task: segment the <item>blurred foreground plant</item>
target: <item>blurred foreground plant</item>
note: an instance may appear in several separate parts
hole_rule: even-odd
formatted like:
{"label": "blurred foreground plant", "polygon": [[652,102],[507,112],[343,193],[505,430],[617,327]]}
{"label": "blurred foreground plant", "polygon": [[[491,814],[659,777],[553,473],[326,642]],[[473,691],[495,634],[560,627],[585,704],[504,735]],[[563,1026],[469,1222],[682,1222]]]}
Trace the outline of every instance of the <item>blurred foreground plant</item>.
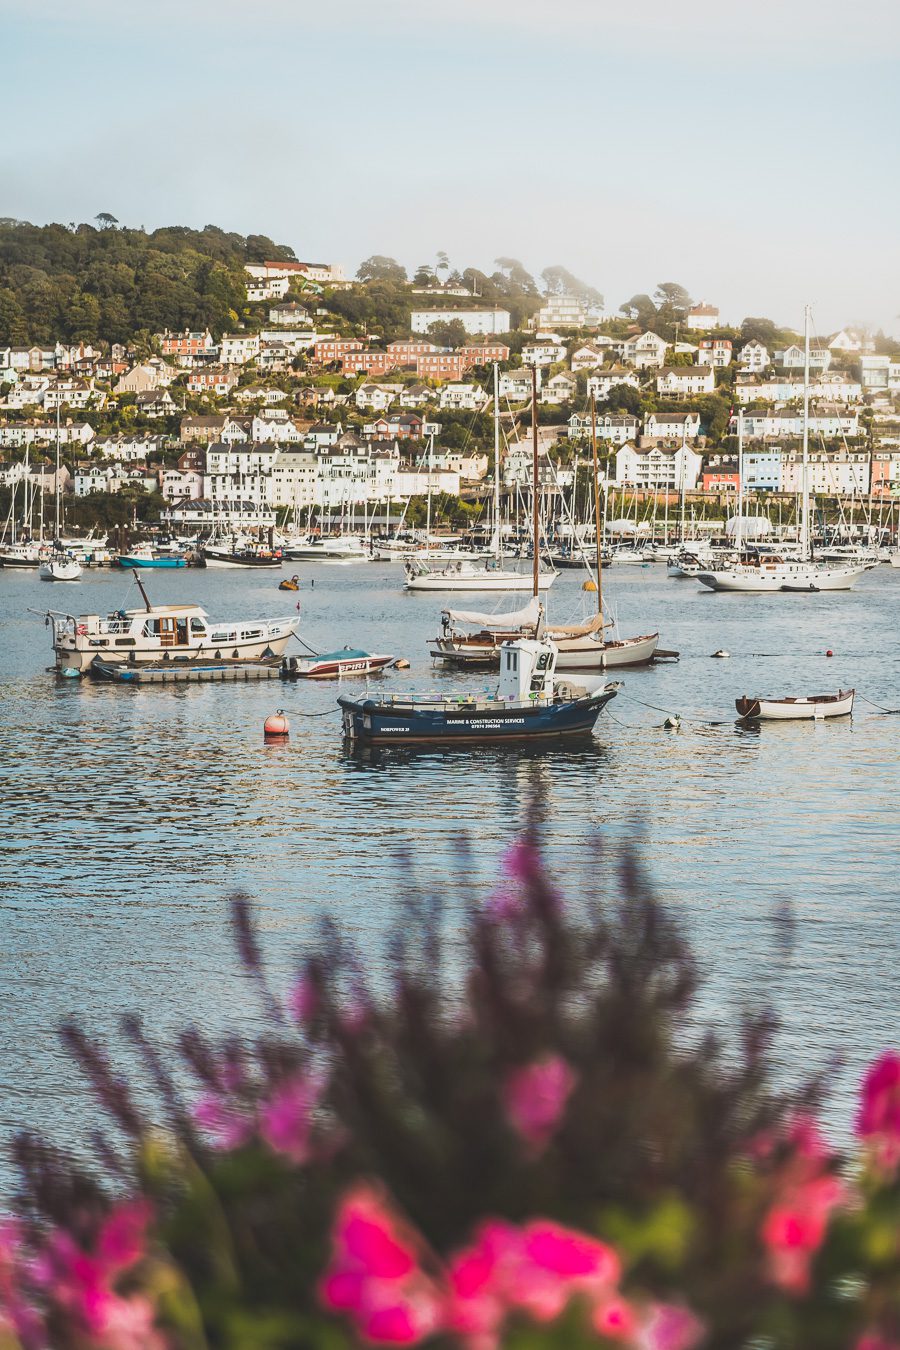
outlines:
{"label": "blurred foreground plant", "polygon": [[174,1052],[154,1045],[134,1018],[123,1028],[142,1058],[159,1105],[150,1122],[102,1048],[72,1023],[62,1033],[117,1130],[94,1138],[97,1164],[88,1170],[31,1134],[14,1143],[22,1184],[17,1216],[0,1228],[0,1350],[261,1350],[426,1344],[470,1350],[576,1350],[614,1346],[653,1350],[900,1350],[900,1055],[882,1054],[864,1081],[858,1121],[859,1156],[842,1161],[826,1145],[813,1119],[820,1084],[791,1095],[774,1090],[767,1051],[775,1028],[769,1014],[746,1019],[728,1056],[713,1033],[696,1034],[696,968],[684,938],[650,892],[632,856],[597,870],[613,894],[583,896],[576,912],[565,907],[531,829],[507,852],[500,882],[482,905],[470,902],[464,932],[447,935],[443,905],[413,893],[398,924],[388,963],[366,980],[363,961],[331,928],[283,996],[269,986],[247,902],[233,902],[242,965],[258,990],[266,1030],[257,1036],[210,1038],[188,1027]]}

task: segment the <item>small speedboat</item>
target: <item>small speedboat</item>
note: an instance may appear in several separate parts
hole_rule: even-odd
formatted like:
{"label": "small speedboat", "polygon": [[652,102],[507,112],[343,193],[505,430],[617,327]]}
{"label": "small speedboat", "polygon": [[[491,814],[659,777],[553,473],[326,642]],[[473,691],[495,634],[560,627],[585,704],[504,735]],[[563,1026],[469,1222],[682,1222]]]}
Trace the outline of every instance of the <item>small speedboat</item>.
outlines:
{"label": "small speedboat", "polygon": [[280,581],[278,587],[279,591],[289,591],[294,592],[300,590],[300,583],[298,575],[294,574],[291,578],[286,578]]}
{"label": "small speedboat", "polygon": [[130,552],[119,555],[118,564],[122,568],[162,569],[183,568],[187,565],[184,557],[174,555],[162,556],[156,556],[149,544],[143,544]]}
{"label": "small speedboat", "polygon": [[319,679],[366,675],[383,670],[392,665],[396,659],[393,655],[371,654],[361,650],[346,647],[337,651],[315,655],[285,658],[282,665],[282,677],[286,679]]}
{"label": "small speedboat", "polygon": [[741,720],[816,720],[852,715],[855,690],[851,689],[833,694],[775,699],[748,698],[744,696],[736,700],[736,707]]}
{"label": "small speedboat", "polygon": [[41,580],[71,582],[78,581],[83,571],[81,564],[76,560],[65,555],[54,555],[40,565],[39,574]]}

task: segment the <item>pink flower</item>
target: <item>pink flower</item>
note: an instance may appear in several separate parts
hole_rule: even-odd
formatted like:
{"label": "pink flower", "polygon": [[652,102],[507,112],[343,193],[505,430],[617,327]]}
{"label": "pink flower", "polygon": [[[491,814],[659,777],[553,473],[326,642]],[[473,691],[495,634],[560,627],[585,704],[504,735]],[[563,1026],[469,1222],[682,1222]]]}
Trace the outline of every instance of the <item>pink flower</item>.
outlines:
{"label": "pink flower", "polygon": [[505,851],[502,862],[502,870],[505,876],[520,883],[526,884],[534,880],[541,870],[541,862],[539,850],[529,835],[523,835]]}
{"label": "pink flower", "polygon": [[137,1262],[144,1255],[146,1233],[151,1215],[150,1205],[144,1201],[125,1202],[114,1209],[102,1225],[97,1242],[97,1256],[108,1274],[124,1270]]}
{"label": "pink flower", "polygon": [[439,1325],[442,1300],[440,1291],[419,1266],[415,1238],[407,1234],[380,1195],[370,1187],[360,1186],[346,1196],[338,1210],[333,1229],[333,1261],[320,1284],[319,1295],[325,1307],[350,1315],[363,1338],[375,1344],[412,1345],[433,1333]]}
{"label": "pink flower", "polygon": [[856,1124],[856,1131],[859,1137],[869,1143],[877,1168],[892,1173],[900,1162],[900,1053],[888,1050],[870,1067],[863,1081],[861,1102]]}
{"label": "pink flower", "polygon": [[644,1350],[691,1350],[700,1343],[705,1333],[703,1323],[687,1308],[677,1305],[655,1304],[641,1331],[637,1344]]}
{"label": "pink flower", "polygon": [[853,1350],[900,1350],[900,1345],[895,1341],[890,1341],[884,1338],[877,1333],[870,1332],[863,1335],[855,1344]]}
{"label": "pink flower", "polygon": [[544,1149],[551,1139],[563,1114],[567,1100],[577,1081],[575,1073],[561,1056],[550,1054],[509,1075],[503,1089],[504,1106],[509,1122],[533,1151],[538,1153]]}
{"label": "pink flower", "polygon": [[768,1252],[769,1273],[774,1283],[789,1292],[803,1294],[809,1288],[811,1259],[824,1240],[831,1211],[843,1198],[843,1187],[838,1179],[826,1173],[814,1179],[802,1181],[789,1187],[768,1213],[763,1224],[761,1235]]}
{"label": "pink flower", "polygon": [[321,1080],[310,1075],[298,1075],[281,1084],[260,1112],[260,1134],[274,1151],[282,1154],[298,1165],[309,1161],[313,1119],[313,1115],[322,1090]]}
{"label": "pink flower", "polygon": [[226,1151],[231,1151],[240,1147],[246,1143],[252,1132],[251,1122],[240,1108],[220,1096],[208,1095],[199,1100],[193,1110],[193,1117],[198,1126],[210,1136],[214,1147]]}
{"label": "pink flower", "polygon": [[303,1026],[309,1023],[318,1011],[319,999],[318,989],[308,975],[304,974],[296,979],[287,996],[287,1005],[290,1013],[298,1025]]}
{"label": "pink flower", "polygon": [[551,1321],[560,1315],[574,1295],[581,1294],[595,1298],[609,1292],[617,1282],[620,1271],[618,1259],[612,1249],[596,1239],[546,1220],[529,1223],[523,1231],[522,1249],[510,1292],[514,1303],[538,1321]]}
{"label": "pink flower", "polygon": [[636,1330],[637,1323],[634,1311],[626,1301],[618,1296],[613,1296],[597,1303],[592,1312],[591,1321],[595,1330],[607,1339],[632,1341]]}
{"label": "pink flower", "polygon": [[139,1295],[126,1298],[112,1297],[107,1303],[102,1324],[98,1329],[102,1340],[102,1350],[166,1350],[167,1343],[162,1334],[154,1328],[154,1310],[149,1301]]}

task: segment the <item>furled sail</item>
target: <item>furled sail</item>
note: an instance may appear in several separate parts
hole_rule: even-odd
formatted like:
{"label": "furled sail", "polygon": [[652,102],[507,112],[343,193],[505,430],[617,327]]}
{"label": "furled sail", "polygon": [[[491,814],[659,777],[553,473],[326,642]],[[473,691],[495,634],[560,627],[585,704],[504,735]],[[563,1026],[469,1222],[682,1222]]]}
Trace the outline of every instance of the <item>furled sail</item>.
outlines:
{"label": "furled sail", "polygon": [[536,627],[542,616],[543,608],[539,599],[533,597],[525,607],[514,612],[489,614],[475,611],[449,610],[442,611],[450,624],[456,623],[506,631],[512,629]]}

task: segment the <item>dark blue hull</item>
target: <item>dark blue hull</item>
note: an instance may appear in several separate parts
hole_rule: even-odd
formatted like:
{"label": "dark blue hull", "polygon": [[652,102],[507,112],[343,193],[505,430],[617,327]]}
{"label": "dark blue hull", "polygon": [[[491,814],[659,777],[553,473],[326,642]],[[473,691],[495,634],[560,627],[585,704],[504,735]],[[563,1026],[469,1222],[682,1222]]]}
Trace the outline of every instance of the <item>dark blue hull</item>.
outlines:
{"label": "dark blue hull", "polygon": [[607,688],[593,695],[546,704],[506,705],[500,702],[475,707],[449,700],[438,704],[384,703],[374,699],[359,701],[345,696],[337,699],[343,711],[345,734],[352,739],[373,744],[429,743],[481,743],[573,737],[590,734],[602,709],[616,695],[616,688]]}

